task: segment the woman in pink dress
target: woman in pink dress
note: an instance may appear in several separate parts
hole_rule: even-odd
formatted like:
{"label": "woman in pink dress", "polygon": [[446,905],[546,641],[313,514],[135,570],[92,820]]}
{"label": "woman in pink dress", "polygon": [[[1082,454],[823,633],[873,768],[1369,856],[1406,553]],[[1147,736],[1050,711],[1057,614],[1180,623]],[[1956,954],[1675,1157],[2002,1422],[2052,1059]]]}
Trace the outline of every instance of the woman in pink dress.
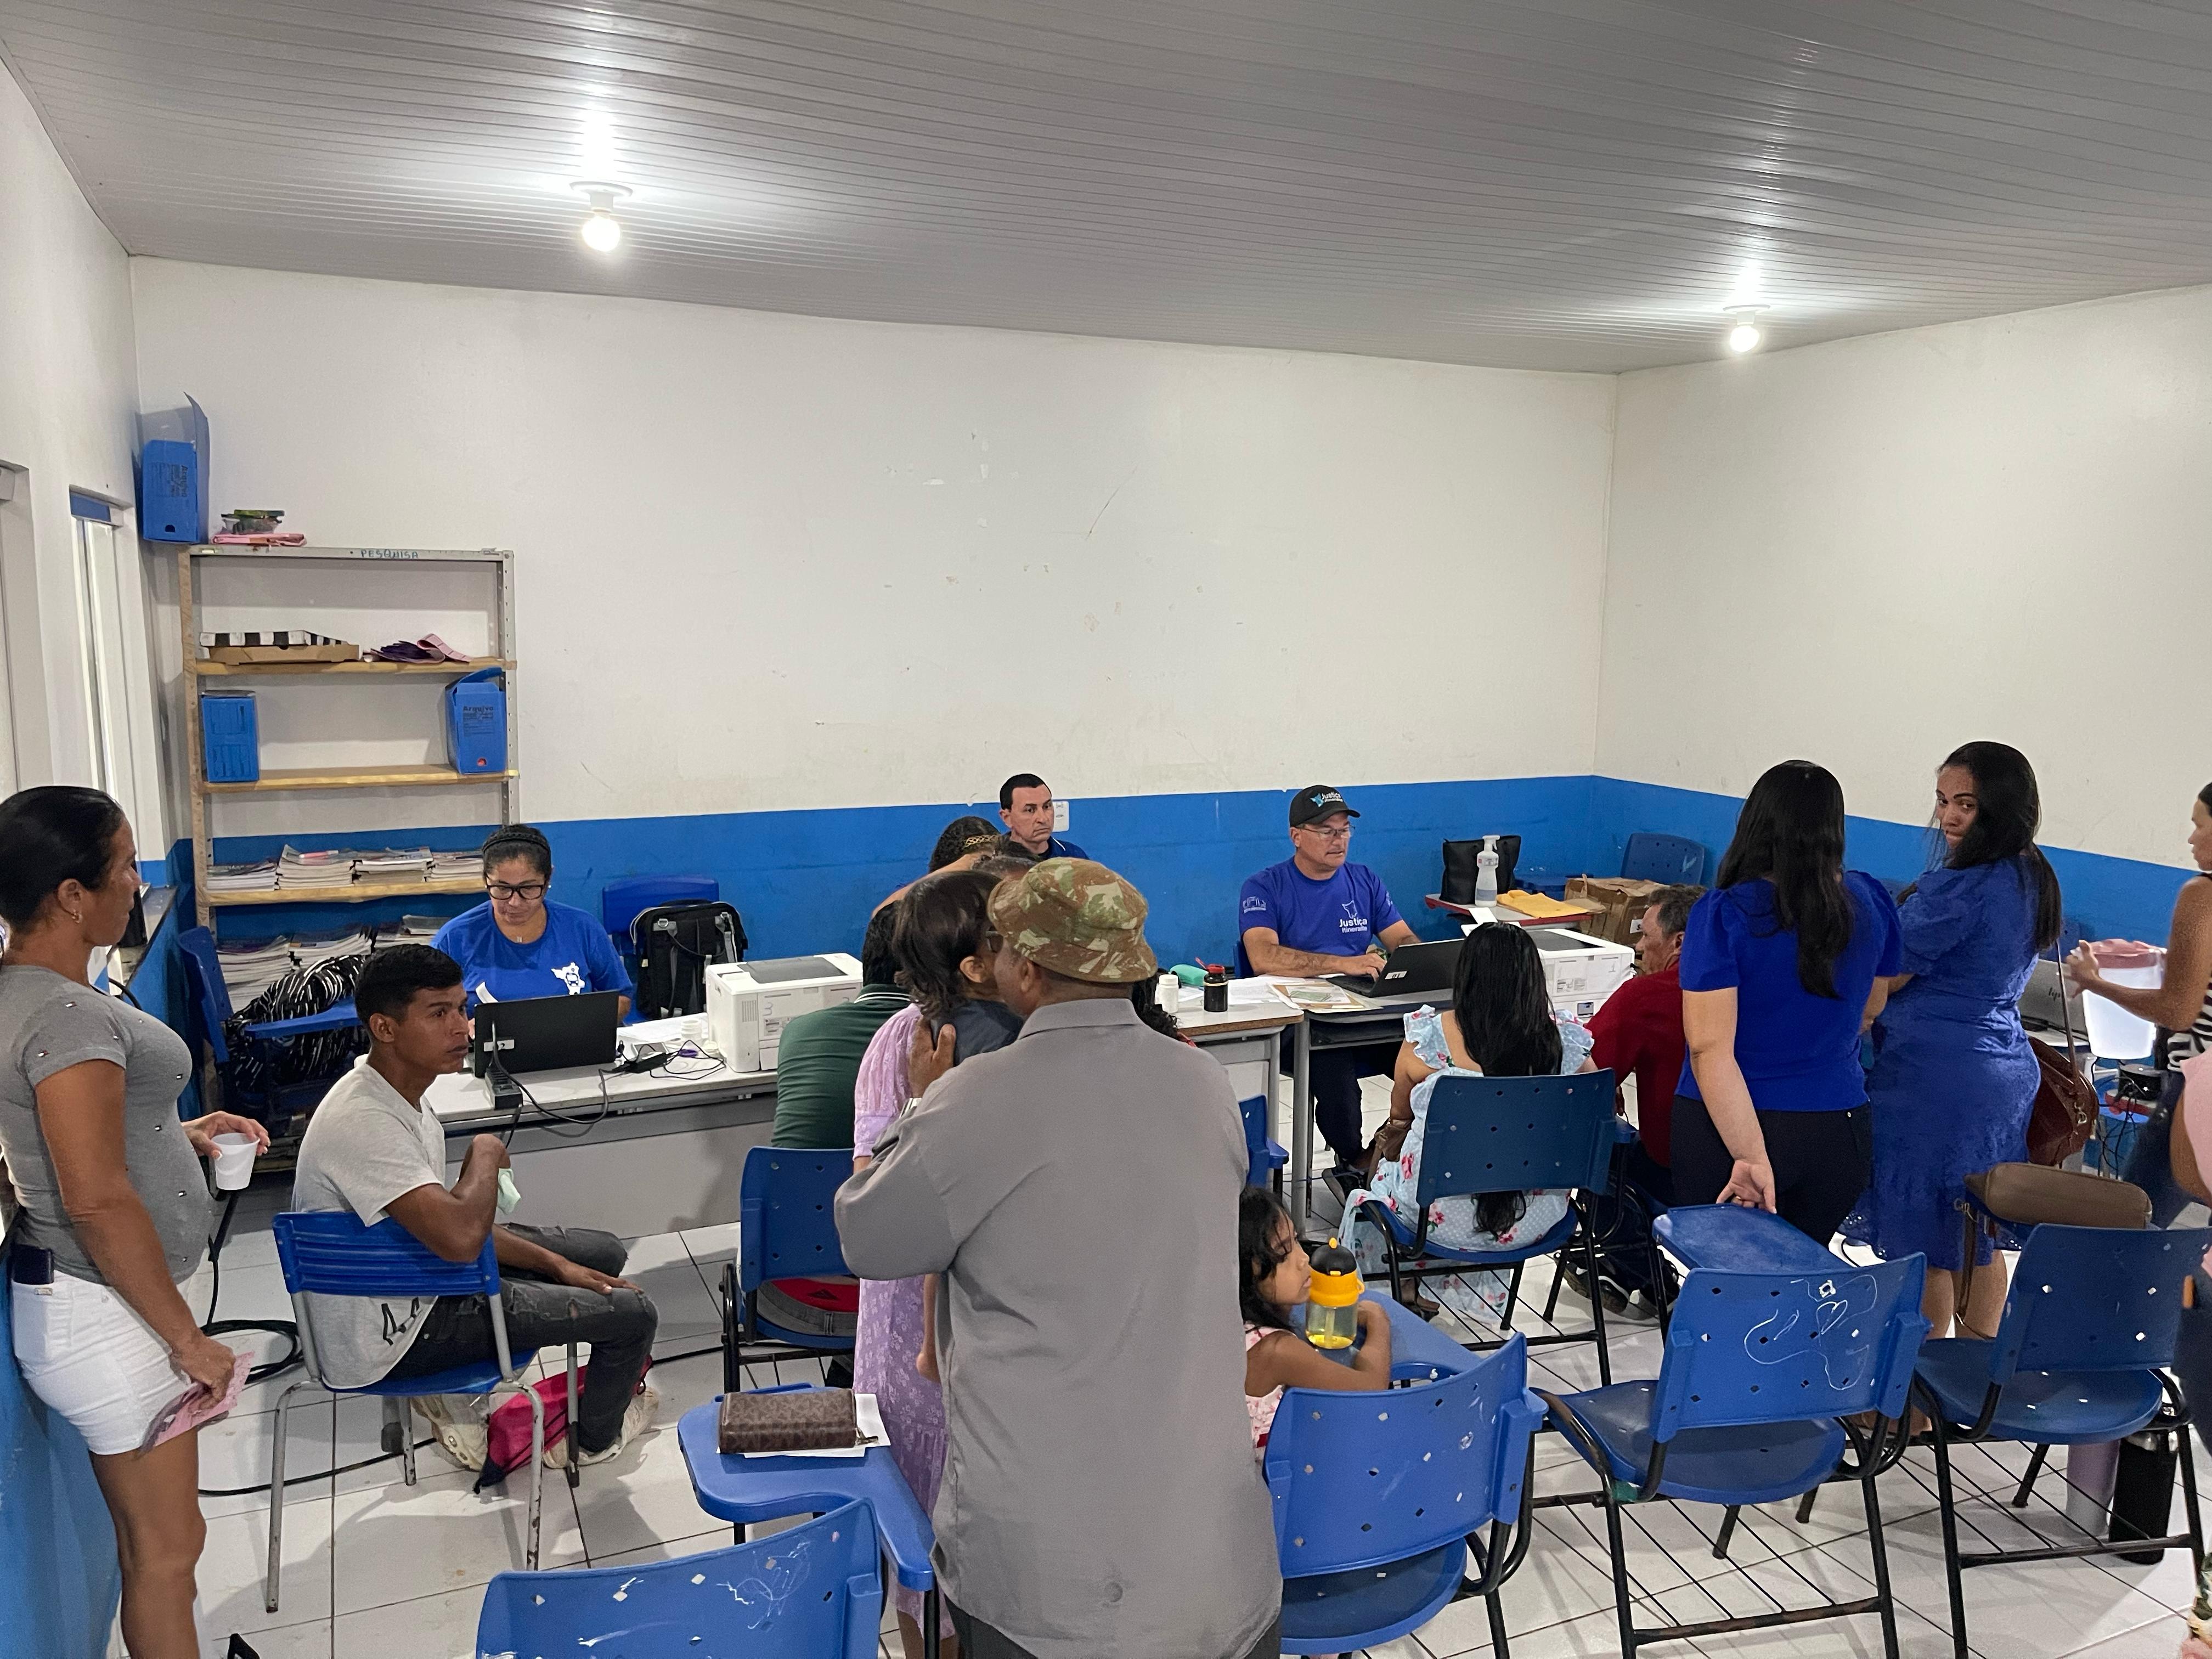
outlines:
{"label": "woman in pink dress", "polygon": [[[995,945],[985,907],[1000,872],[982,869],[933,874],[904,892],[892,946],[904,986],[915,998],[915,1006],[899,1012],[878,1030],[864,1055],[854,1085],[854,1167],[864,1168],[912,1096],[922,1092],[946,1066],[1004,1045],[1019,1030],[1019,1022],[995,999]],[[897,1465],[926,1512],[934,1509],[945,1457],[945,1423],[940,1389],[920,1368],[926,1344],[925,1279],[860,1282],[854,1366],[855,1390],[876,1395]],[[907,1659],[921,1659],[921,1595],[897,1586],[893,1594]],[[957,1659],[951,1622],[940,1615],[941,1654]],[[918,1075],[914,1061],[919,1030],[924,1059]]]}

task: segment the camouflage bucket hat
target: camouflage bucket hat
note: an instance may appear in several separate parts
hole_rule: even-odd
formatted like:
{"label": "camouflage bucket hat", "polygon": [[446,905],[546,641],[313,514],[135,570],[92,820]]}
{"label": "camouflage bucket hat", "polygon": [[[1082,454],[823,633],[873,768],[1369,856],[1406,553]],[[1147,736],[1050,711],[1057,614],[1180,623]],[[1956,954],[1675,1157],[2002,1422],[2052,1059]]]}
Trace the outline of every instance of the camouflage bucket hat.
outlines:
{"label": "camouflage bucket hat", "polygon": [[1102,864],[1087,860],[1053,858],[1000,884],[989,902],[990,918],[1008,946],[1042,968],[1089,983],[1132,984],[1151,977],[1158,971],[1157,959],[1142,934],[1148,904],[1134,886]]}

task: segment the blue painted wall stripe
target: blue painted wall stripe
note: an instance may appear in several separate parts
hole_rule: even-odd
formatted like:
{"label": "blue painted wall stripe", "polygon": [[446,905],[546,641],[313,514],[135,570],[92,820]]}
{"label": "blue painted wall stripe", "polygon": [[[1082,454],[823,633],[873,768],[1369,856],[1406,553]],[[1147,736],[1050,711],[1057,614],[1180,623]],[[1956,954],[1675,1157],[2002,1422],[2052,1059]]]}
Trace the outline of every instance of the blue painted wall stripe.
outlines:
{"label": "blue painted wall stripe", "polygon": [[[951,804],[544,822],[556,854],[555,897],[598,913],[601,888],[620,877],[675,872],[711,874],[743,914],[756,957],[857,948],[869,912],[884,894],[919,875],[943,824],[975,807]],[[1523,836],[1522,866],[1554,872],[1617,872],[1629,833],[1656,830],[1686,836],[1707,846],[1709,877],[1732,831],[1741,800],[1727,796],[1588,775],[1555,777],[1363,786],[1346,791],[1363,812],[1352,855],[1379,870],[1416,930],[1440,937],[1446,923],[1420,902],[1438,884],[1442,840],[1509,830]],[[1237,890],[1249,874],[1287,855],[1287,790],[1085,799],[1074,803],[1073,837],[1138,885],[1152,906],[1148,933],[1165,960],[1230,960],[1233,952]],[[2069,914],[2093,936],[2120,934],[2162,941],[2174,895],[2188,872],[2176,867],[2054,849]],[[225,939],[325,930],[413,913],[451,915],[468,901],[427,896],[369,906],[302,906],[222,912]],[[1925,866],[1925,827],[1855,817],[1849,823],[1851,863],[1885,877],[1907,880]],[[486,831],[483,827],[291,837],[300,846],[476,845]],[[220,860],[274,855],[283,836],[222,839]]]}

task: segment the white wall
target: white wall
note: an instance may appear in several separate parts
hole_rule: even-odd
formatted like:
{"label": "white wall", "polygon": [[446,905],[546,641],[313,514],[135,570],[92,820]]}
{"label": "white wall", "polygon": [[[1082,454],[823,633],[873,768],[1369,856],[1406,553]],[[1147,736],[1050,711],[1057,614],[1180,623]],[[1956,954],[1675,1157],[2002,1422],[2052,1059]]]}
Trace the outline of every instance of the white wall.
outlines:
{"label": "white wall", "polygon": [[[216,506],[274,504],[315,542],[393,546],[508,545],[518,550],[526,810],[548,818],[818,807],[988,795],[1011,769],[1045,770],[1064,796],[1586,772],[1595,753],[1595,660],[1548,632],[1495,623],[1509,606],[1595,616],[1601,597],[1613,381],[1397,362],[836,321],[649,302],[331,279],[140,259],[132,263],[145,406],[198,396],[213,422]],[[1358,702],[1401,671],[1415,678],[1408,713],[1373,716]]]}
{"label": "white wall", "polygon": [[[68,496],[73,487],[126,503],[132,500],[137,390],[128,258],[88,208],[15,80],[0,67],[0,464],[22,470],[12,500],[0,508],[0,609],[4,609],[7,686],[14,714],[16,782],[90,781],[90,734],[79,686],[82,670],[74,544]],[[159,828],[140,830],[149,855],[161,853]]]}
{"label": "white wall", "polygon": [[1804,755],[1837,770],[1854,812],[1911,823],[1925,820],[1934,769],[1951,747],[1975,738],[2013,742],[2038,766],[2050,844],[2179,864],[2191,799],[2212,775],[2212,743],[2203,732],[2205,647],[2212,621],[2212,289],[2200,289],[1937,327],[1624,377],[1619,387],[1598,771],[1610,775],[1736,795],[1774,760]]}

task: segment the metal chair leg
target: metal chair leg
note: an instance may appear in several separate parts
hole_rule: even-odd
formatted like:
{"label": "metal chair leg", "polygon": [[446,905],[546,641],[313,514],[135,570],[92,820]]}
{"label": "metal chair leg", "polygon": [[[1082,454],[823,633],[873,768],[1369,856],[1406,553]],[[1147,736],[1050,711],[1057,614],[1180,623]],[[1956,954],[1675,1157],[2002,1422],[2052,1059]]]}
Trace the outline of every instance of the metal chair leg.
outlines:
{"label": "metal chair leg", "polygon": [[417,1467],[412,1425],[413,1399],[410,1397],[402,1400],[402,1430],[400,1452],[403,1466],[403,1479],[404,1486],[412,1487],[417,1484]]}
{"label": "metal chair leg", "polygon": [[940,1626],[942,1615],[939,1592],[933,1582],[931,1589],[925,1593],[923,1602],[923,1647],[924,1659],[939,1659],[941,1640]]}
{"label": "metal chair leg", "polygon": [[567,1481],[573,1491],[580,1484],[580,1449],[577,1438],[577,1415],[578,1412],[576,1343],[572,1335],[567,1345],[566,1397],[567,1411],[565,1438]]}
{"label": "metal chair leg", "polygon": [[1732,1537],[1739,1519],[1741,1505],[1730,1504],[1726,1507],[1723,1522],[1711,1549],[1712,1557],[1717,1559],[1726,1559]]}
{"label": "metal chair leg", "polygon": [[2197,1571],[2200,1576],[2204,1569],[2205,1549],[2193,1459],[2194,1437],[2191,1425],[2185,1424],[2176,1429],[2177,1445],[2193,1561]]}
{"label": "metal chair leg", "polygon": [[2033,1486],[2044,1467],[2049,1449],[2046,1444],[2039,1444],[2034,1447],[2029,1465],[2011,1501],[2011,1505],[2016,1509],[2026,1509],[2030,1500]]}
{"label": "metal chair leg", "polygon": [[1966,1635],[1961,1567],[1960,1564],[1954,1494],[1948,1438],[1941,1407],[1931,1412],[1944,1557],[1953,1626],[1954,1659],[1970,1659]]}
{"label": "metal chair leg", "polygon": [[1510,1334],[1514,1330],[1514,1320],[1526,1261],[1516,1261],[1513,1266],[1509,1279],[1507,1295],[1499,1321],[1499,1328],[1503,1333]]}
{"label": "metal chair leg", "polygon": [[532,1423],[531,1464],[531,1483],[527,1524],[526,1567],[533,1572],[538,1569],[542,1506],[544,1440],[544,1401],[535,1388],[525,1385],[521,1390],[530,1404]]}
{"label": "metal chair leg", "polygon": [[289,1425],[289,1410],[292,1396],[300,1388],[310,1385],[303,1382],[290,1385],[280,1395],[275,1413],[274,1437],[271,1449],[267,1570],[264,1595],[265,1610],[273,1613],[278,1610],[281,1574],[282,1526],[284,1492],[284,1474]]}
{"label": "metal chair leg", "polygon": [[1863,1453],[1861,1461],[1869,1462],[1869,1473],[1862,1478],[1861,1483],[1869,1528],[1869,1538],[1879,1601],[1879,1610],[1886,1659],[1899,1659],[1893,1594],[1875,1479],[1871,1470],[1872,1459]]}
{"label": "metal chair leg", "polygon": [[1604,1503],[1611,1567],[1613,1580],[1622,1659],[1633,1659],[1637,1650],[1637,1639],[1626,1565],[1625,1545],[1620,1514],[1620,1504],[1608,1479]]}
{"label": "metal chair leg", "polygon": [[1567,1251],[1564,1249],[1554,1255],[1555,1272],[1541,1316],[1547,1323],[1555,1323],[1554,1316],[1561,1286],[1561,1270],[1565,1265]]}
{"label": "metal chair leg", "polygon": [[1813,1514],[1820,1489],[1817,1486],[1805,1492],[1800,1501],[1796,1516],[1796,1523],[1802,1526],[1808,1523]]}
{"label": "metal chair leg", "polygon": [[1589,1279],[1594,1329],[1601,1386],[1611,1387],[1612,1382],[1603,1297],[1601,1291],[1595,1242],[1586,1205],[1582,1204],[1578,1195],[1577,1200],[1584,1247],[1585,1267]]}

